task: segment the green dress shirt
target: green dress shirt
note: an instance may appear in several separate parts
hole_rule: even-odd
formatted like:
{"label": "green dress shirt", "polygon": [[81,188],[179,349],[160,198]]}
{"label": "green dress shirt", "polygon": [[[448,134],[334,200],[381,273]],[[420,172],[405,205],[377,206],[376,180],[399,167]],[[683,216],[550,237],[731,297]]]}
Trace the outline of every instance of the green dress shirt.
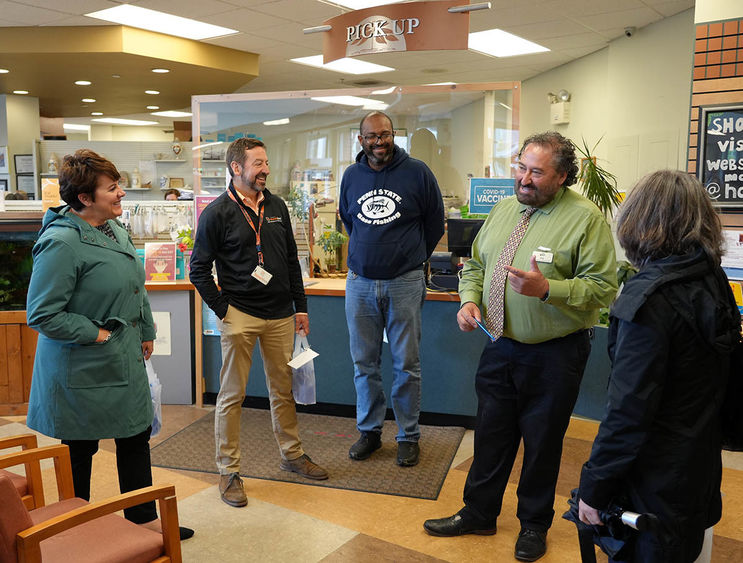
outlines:
{"label": "green dress shirt", "polygon": [[[590,327],[597,321],[600,308],[609,306],[617,291],[616,259],[613,238],[607,221],[594,204],[573,190],[563,187],[552,201],[537,210],[531,218],[528,228],[512,262],[513,267],[528,271],[531,267],[530,258],[535,251],[553,254],[551,261],[539,262],[538,267],[549,282],[549,294],[546,300],[522,295],[514,291],[506,280],[504,336],[525,343],[537,343],[556,338]],[[472,302],[486,310],[491,279],[496,262],[508,238],[526,207],[513,196],[502,200],[494,206],[472,245],[472,259],[465,263],[459,287],[460,303]]]}

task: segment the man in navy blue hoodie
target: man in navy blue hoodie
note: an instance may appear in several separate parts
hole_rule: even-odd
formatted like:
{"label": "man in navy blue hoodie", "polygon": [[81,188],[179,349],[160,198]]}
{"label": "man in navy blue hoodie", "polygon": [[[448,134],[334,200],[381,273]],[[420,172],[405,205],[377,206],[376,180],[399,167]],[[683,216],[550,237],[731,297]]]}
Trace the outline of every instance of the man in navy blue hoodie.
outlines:
{"label": "man in navy blue hoodie", "polygon": [[426,292],[423,264],[430,256],[444,232],[444,217],[442,197],[435,177],[426,164],[411,157],[394,143],[393,121],[386,114],[374,111],[362,118],[358,139],[362,150],[342,177],[340,199],[340,216],[350,236],[345,308],[350,338],[350,350],[354,365],[354,376],[357,398],[357,427],[362,436],[349,450],[349,458],[356,460],[366,459],[381,446],[381,433],[386,411],[386,403],[381,374],[381,355],[383,335],[385,328],[393,360],[392,406],[398,426],[397,441],[397,463],[401,466],[412,466],[418,464],[420,432],[418,422],[421,398],[421,373],[419,351],[421,332],[421,311]]}

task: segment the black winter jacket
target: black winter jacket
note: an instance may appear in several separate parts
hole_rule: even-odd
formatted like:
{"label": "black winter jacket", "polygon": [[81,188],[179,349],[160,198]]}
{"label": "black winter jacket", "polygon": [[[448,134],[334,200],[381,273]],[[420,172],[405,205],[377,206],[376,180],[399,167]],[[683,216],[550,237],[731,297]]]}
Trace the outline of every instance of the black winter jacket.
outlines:
{"label": "black winter jacket", "polygon": [[721,514],[721,496],[720,409],[729,374],[730,352],[739,339],[740,317],[724,272],[700,250],[648,263],[627,283],[612,309],[609,337],[609,352],[612,362],[607,408],[588,462],[583,467],[580,484],[580,497],[591,506],[602,510],[613,499],[629,510],[652,513],[659,517],[661,528],[658,534],[639,534],[633,561],[644,561],[681,563],[694,561],[701,549],[704,530],[719,521]]}

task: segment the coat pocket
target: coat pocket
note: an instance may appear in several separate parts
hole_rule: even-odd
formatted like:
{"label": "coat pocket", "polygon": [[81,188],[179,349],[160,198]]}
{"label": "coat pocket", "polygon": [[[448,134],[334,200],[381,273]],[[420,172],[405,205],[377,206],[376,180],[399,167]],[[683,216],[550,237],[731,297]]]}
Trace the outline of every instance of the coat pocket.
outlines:
{"label": "coat pocket", "polygon": [[107,342],[74,346],[70,348],[67,378],[67,387],[73,389],[107,387],[128,385],[129,374],[128,369],[129,364],[125,356],[125,351],[122,344],[125,336],[126,327],[118,327]]}

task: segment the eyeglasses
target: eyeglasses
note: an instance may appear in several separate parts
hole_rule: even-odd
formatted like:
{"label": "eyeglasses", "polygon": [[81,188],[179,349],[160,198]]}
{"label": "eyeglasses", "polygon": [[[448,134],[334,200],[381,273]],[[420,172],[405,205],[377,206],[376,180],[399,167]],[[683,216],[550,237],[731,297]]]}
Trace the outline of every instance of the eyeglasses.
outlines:
{"label": "eyeglasses", "polygon": [[362,136],[362,137],[367,143],[376,142],[378,138],[384,142],[388,141],[393,138],[394,134],[395,133],[385,132],[381,134],[370,133]]}

